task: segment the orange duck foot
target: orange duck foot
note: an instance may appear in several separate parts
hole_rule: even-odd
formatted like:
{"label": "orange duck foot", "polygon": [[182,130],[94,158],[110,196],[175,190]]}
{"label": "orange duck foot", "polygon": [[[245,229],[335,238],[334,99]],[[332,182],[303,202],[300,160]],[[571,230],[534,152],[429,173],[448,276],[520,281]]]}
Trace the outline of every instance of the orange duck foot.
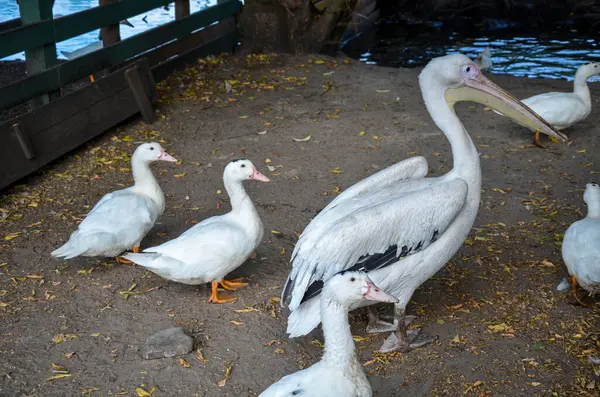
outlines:
{"label": "orange duck foot", "polygon": [[212,288],[211,295],[208,301],[210,303],[217,303],[219,304],[233,302],[239,299],[226,294],[222,294],[220,297],[218,294],[218,287],[220,283],[212,280],[211,284]]}
{"label": "orange duck foot", "polygon": [[218,282],[223,288],[227,290],[232,291],[236,290],[248,285],[248,283],[240,281],[244,279],[240,278],[237,278],[239,279],[226,280],[224,279],[219,282]]}

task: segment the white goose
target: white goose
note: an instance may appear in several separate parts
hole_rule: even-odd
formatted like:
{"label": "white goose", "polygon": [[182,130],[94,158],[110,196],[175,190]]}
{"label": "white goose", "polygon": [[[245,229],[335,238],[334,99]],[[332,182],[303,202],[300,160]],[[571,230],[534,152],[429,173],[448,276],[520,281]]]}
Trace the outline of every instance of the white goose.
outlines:
{"label": "white goose", "polygon": [[325,350],[321,361],[306,369],[284,377],[264,391],[259,397],[372,397],[372,390],[361,364],[358,360],[348,320],[348,311],[351,305],[361,301],[384,302],[397,302],[396,298],[380,290],[369,278],[366,273],[358,271],[340,273],[331,278],[326,282],[321,295],[320,309],[322,314],[325,343]]}
{"label": "white goose", "polygon": [[[575,75],[573,92],[551,92],[537,95],[523,99],[522,102],[544,119],[557,130],[563,130],[585,119],[590,114],[592,105],[590,91],[586,81],[592,76],[600,73],[600,65],[596,63],[589,63],[579,67]],[[540,132],[533,128],[529,128],[535,132],[534,144],[538,146],[543,147],[540,141]]]}
{"label": "white goose", "polygon": [[[472,60],[460,53],[433,59],[424,69],[418,78],[426,106],[435,123],[444,133],[451,144],[454,161],[453,169],[445,176],[425,178],[429,165],[424,157],[416,157],[400,162],[361,181],[342,193],[314,218],[301,235],[292,255],[292,270],[282,293],[282,303],[291,298],[287,332],[293,337],[304,335],[316,327],[321,320],[318,308],[322,283],[340,271],[363,269],[376,284],[400,300],[395,306],[394,324],[382,322],[371,311],[369,332],[381,332],[397,329],[384,344],[382,351],[405,351],[430,341],[412,345],[406,330],[405,308],[414,291],[444,266],[462,245],[474,222],[480,204],[481,170],[477,149],[453,109],[454,103],[460,101],[475,101],[497,109],[517,121],[564,140],[564,135],[557,132],[522,104],[484,76]],[[351,306],[351,310],[369,303],[361,302]]]}
{"label": "white goose", "polygon": [[249,160],[243,159],[230,162],[225,168],[223,177],[225,188],[230,198],[232,210],[224,215],[211,217],[193,226],[177,238],[158,246],[145,249],[142,253],[128,253],[123,257],[167,279],[184,284],[195,285],[211,282],[212,290],[209,302],[220,303],[235,301],[236,298],[226,295],[218,296],[217,291],[219,285],[228,290],[233,290],[248,284],[234,280],[224,280],[225,275],[237,268],[252,254],[261,241],[264,233],[262,222],[258,213],[242,184],[243,180],[255,180],[269,182],[268,178],[259,172]]}
{"label": "white goose", "polygon": [[150,230],[159,216],[163,213],[165,206],[165,200],[164,195],[150,168],[150,163],[156,161],[178,162],[175,158],[170,155],[156,142],[141,144],[135,151],[131,159],[131,165],[134,182],[133,186],[104,195],[83,220],[76,231],[72,233],[67,243],[51,253],[52,257],[62,257],[69,259],[79,256],[93,257],[97,256],[114,257],[127,250],[138,251],[141,241]]}
{"label": "white goose", "polygon": [[577,299],[576,288],[578,284],[587,291],[591,293],[595,293],[600,292],[600,186],[595,183],[591,183],[586,186],[584,198],[588,208],[588,212],[586,218],[573,223],[567,230],[564,236],[562,247],[562,256],[571,278],[573,289],[573,293]]}

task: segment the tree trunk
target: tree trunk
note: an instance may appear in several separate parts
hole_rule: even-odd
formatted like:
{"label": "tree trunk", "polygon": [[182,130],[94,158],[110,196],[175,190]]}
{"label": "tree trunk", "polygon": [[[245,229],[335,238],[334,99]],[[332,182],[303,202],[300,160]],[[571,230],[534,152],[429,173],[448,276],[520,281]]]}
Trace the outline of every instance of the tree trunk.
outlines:
{"label": "tree trunk", "polygon": [[254,53],[280,52],[291,53],[320,53],[327,43],[340,39],[341,34],[334,35],[334,29],[342,22],[349,22],[356,0],[328,0],[326,8],[321,13],[310,0],[247,0],[240,17],[240,31],[242,35],[242,51]]}

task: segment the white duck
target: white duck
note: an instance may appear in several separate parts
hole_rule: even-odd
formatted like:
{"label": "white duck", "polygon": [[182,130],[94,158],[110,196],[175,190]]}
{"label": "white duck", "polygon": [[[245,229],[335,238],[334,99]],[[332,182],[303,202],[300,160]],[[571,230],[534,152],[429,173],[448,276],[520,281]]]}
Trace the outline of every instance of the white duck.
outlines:
{"label": "white duck", "polygon": [[372,390],[357,356],[353,339],[348,320],[348,311],[351,305],[364,300],[375,302],[397,302],[396,298],[380,290],[369,278],[366,273],[358,271],[341,272],[332,277],[326,282],[321,294],[320,309],[323,320],[323,330],[325,342],[325,350],[321,361],[306,369],[284,377],[264,391],[259,397],[372,397]]}
{"label": "white duck", "polygon": [[491,49],[488,47],[483,50],[483,51],[479,53],[475,61],[475,63],[479,66],[482,71],[489,71],[491,70],[493,66],[493,62],[491,56]]}
{"label": "white duck", "polygon": [[[381,321],[371,311],[369,332],[381,332],[397,329],[384,344],[382,351],[405,351],[430,341],[411,345],[406,329],[405,308],[415,290],[444,266],[462,245],[474,222],[480,204],[481,172],[478,151],[453,109],[454,103],[460,101],[475,101],[497,109],[522,123],[550,135],[564,139],[563,135],[557,132],[522,104],[484,76],[472,60],[460,53],[433,59],[423,70],[418,79],[426,106],[435,123],[444,133],[450,142],[454,160],[453,169],[445,176],[425,178],[429,168],[425,157],[416,157],[400,162],[361,181],[339,195],[311,221],[300,237],[292,255],[292,270],[282,293],[282,303],[291,298],[287,332],[293,337],[304,335],[316,327],[322,319],[318,310],[322,283],[340,271],[361,269],[367,272],[374,283],[400,300],[395,306],[394,324]],[[361,302],[350,306],[352,310],[370,303]]]}
{"label": "white duck", "polygon": [[584,200],[588,208],[587,217],[572,224],[565,233],[562,245],[562,255],[569,274],[571,278],[574,296],[577,298],[576,290],[577,284],[581,285],[585,290],[591,293],[600,292],[600,186],[595,183],[588,183],[584,195]]}
{"label": "white duck", "polygon": [[67,243],[51,253],[52,257],[62,257],[69,259],[79,256],[93,257],[97,256],[114,257],[127,250],[133,249],[138,252],[141,241],[154,225],[158,217],[163,213],[165,206],[165,200],[164,195],[150,168],[150,163],[156,161],[178,162],[175,158],[170,155],[157,143],[143,143],[135,150],[131,160],[132,171],[134,182],[133,186],[104,195],[83,220],[76,231],[72,233]]}
{"label": "white duck", "polygon": [[225,276],[245,262],[261,242],[264,232],[262,222],[258,213],[242,184],[243,180],[255,180],[269,182],[268,178],[259,172],[248,159],[231,161],[225,168],[223,177],[225,188],[230,198],[232,210],[227,214],[206,219],[186,231],[177,238],[158,246],[145,249],[142,253],[128,253],[122,257],[144,267],[153,272],[172,281],[190,285],[196,285],[211,282],[212,290],[209,302],[220,303],[235,301],[236,298],[226,295],[218,296],[217,291],[219,284],[225,289],[234,290],[248,284],[233,280],[224,280]]}
{"label": "white duck", "polygon": [[[557,130],[563,130],[585,119],[590,114],[592,105],[590,91],[586,81],[591,77],[600,73],[600,66],[596,63],[589,63],[579,67],[575,75],[573,92],[551,92],[537,95],[523,99],[522,102],[550,124]],[[538,146],[543,147],[540,141],[540,132],[531,127],[530,129],[535,132],[534,144]]]}

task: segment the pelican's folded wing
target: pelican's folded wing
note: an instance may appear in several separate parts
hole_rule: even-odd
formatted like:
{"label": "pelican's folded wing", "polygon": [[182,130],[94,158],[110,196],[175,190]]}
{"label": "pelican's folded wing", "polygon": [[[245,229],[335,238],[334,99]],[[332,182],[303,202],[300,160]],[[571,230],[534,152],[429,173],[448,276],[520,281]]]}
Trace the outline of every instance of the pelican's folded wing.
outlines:
{"label": "pelican's folded wing", "polygon": [[346,215],[321,231],[319,235],[313,234],[310,239],[300,239],[296,247],[292,263],[292,270],[282,297],[285,301],[291,294],[290,310],[295,310],[305,298],[308,288],[314,284],[310,292],[313,296],[319,293],[322,283],[339,272],[356,267],[368,272],[395,262],[401,257],[405,257],[426,248],[444,233],[465,205],[468,188],[466,182],[461,179],[454,179],[400,195],[378,203],[362,207]]}

